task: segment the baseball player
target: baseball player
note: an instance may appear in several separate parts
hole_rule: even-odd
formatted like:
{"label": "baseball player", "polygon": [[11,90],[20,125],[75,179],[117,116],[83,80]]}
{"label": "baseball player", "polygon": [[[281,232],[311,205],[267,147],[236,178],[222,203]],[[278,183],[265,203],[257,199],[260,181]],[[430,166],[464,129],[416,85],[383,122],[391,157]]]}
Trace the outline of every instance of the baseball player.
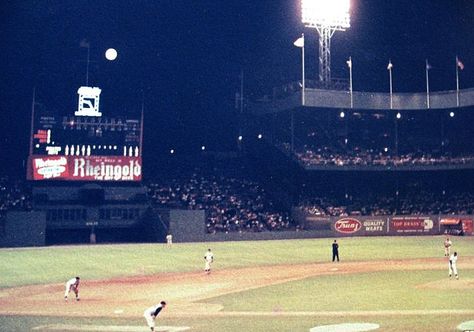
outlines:
{"label": "baseball player", "polygon": [[333,243],[332,246],[332,262],[335,262],[336,258],[338,263],[339,261],[339,246],[336,239]]}
{"label": "baseball player", "polygon": [[451,278],[454,273],[455,278],[458,279],[459,279],[457,269],[457,265],[456,267],[457,261],[457,252],[454,252],[449,258],[449,277]]}
{"label": "baseball player", "polygon": [[147,322],[147,324],[150,328],[152,332],[155,330],[155,320],[158,315],[161,311],[163,309],[167,306],[165,301],[161,301],[160,304],[152,306],[144,311],[144,316]]}
{"label": "baseball player", "polygon": [[172,236],[169,232],[166,237],[167,245],[169,247],[173,246],[172,245]]}
{"label": "baseball player", "polygon": [[450,257],[450,249],[452,245],[452,243],[449,237],[446,237],[445,241],[444,242],[444,249],[445,255],[446,257]]}
{"label": "baseball player", "polygon": [[213,254],[210,248],[209,248],[207,252],[206,252],[204,257],[205,261],[205,271],[208,275],[210,273],[211,267],[211,263],[213,263]]}
{"label": "baseball player", "polygon": [[79,295],[79,291],[80,277],[78,276],[69,280],[68,280],[65,286],[65,292],[64,297],[65,301],[67,301],[69,292],[72,291],[74,292],[76,297],[76,301],[78,301],[80,300]]}

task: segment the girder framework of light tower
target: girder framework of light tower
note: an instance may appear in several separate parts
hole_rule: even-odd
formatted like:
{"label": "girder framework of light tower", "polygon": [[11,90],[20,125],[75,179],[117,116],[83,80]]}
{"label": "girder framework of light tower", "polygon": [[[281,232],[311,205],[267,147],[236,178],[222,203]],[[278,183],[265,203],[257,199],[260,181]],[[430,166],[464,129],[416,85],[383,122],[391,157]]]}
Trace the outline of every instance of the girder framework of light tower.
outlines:
{"label": "girder framework of light tower", "polygon": [[319,37],[319,80],[324,87],[329,87],[331,83],[331,39],[336,31],[344,31],[350,27],[350,17],[349,13],[350,5],[350,0],[301,0],[302,8],[302,21],[306,27],[314,28],[318,31]]}

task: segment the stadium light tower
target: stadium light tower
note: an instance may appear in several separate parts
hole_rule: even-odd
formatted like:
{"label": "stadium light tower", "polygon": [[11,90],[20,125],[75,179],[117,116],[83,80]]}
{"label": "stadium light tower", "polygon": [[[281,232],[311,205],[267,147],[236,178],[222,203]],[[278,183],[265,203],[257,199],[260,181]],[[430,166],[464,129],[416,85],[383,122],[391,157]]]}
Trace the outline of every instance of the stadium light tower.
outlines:
{"label": "stadium light tower", "polygon": [[350,27],[350,0],[301,0],[302,14],[302,22],[307,27],[316,29],[319,34],[319,80],[324,86],[328,86],[331,81],[331,54],[330,50],[331,38],[335,31],[344,31]]}

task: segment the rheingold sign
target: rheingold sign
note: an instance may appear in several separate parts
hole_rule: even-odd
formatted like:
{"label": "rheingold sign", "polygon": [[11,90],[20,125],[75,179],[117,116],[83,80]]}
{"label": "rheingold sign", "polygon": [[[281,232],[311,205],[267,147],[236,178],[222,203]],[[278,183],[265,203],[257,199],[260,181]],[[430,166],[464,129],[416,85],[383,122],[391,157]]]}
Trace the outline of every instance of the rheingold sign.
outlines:
{"label": "rheingold sign", "polygon": [[34,156],[31,158],[33,174],[33,180],[57,180],[90,181],[140,181],[142,176],[141,157],[109,156]]}

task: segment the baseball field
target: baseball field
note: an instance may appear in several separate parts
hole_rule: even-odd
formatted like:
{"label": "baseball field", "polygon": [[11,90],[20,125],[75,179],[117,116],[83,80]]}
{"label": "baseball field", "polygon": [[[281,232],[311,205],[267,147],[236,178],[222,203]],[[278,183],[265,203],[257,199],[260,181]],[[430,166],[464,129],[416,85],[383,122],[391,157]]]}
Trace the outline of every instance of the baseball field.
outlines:
{"label": "baseball field", "polygon": [[[452,251],[458,251],[459,280],[448,278],[448,260],[444,257],[442,236],[424,237],[407,237],[339,238],[341,262],[331,263],[331,239],[243,242],[220,242],[176,244],[169,248],[164,244],[94,245],[10,249],[0,249],[0,331],[149,331],[143,316],[143,310],[165,299],[168,305],[156,319],[157,331],[256,331],[456,331],[474,329],[474,237],[454,237]],[[63,301],[64,282],[77,275],[81,277],[80,301]],[[208,247],[212,249],[215,259],[210,276],[203,273],[204,255]]]}

